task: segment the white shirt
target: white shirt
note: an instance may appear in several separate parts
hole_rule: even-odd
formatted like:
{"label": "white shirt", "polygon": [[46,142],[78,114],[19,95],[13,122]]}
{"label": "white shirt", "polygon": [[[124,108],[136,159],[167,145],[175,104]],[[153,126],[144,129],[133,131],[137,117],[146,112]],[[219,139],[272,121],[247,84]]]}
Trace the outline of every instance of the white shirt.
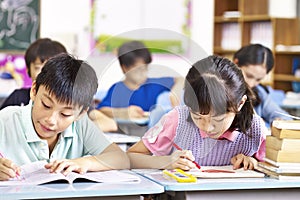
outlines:
{"label": "white shirt", "polygon": [[105,148],[109,146],[112,142],[108,140],[101,130],[90,120],[86,114],[80,119],[74,122],[63,132],[60,135],[56,145],[50,156],[47,141],[40,139],[34,128],[31,118],[32,102],[25,106],[10,106],[5,108],[0,111],[0,152],[7,158],[11,160],[16,164],[19,165],[40,160],[51,159],[69,159],[81,157],[87,155],[96,155],[102,152]]}

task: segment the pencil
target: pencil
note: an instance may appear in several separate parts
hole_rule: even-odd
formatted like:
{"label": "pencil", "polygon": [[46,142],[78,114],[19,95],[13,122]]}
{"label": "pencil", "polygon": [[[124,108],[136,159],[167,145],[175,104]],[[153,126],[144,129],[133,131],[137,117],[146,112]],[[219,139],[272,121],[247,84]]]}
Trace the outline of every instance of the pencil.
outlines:
{"label": "pencil", "polygon": [[[20,180],[20,175],[17,171],[16,174],[16,178]],[[0,152],[0,158],[5,158],[3,154]]]}
{"label": "pencil", "polygon": [[[173,146],[178,150],[182,151],[182,148],[177,145],[177,144],[173,142]],[[198,162],[192,161],[196,166],[199,170],[201,168],[199,164],[197,163]]]}

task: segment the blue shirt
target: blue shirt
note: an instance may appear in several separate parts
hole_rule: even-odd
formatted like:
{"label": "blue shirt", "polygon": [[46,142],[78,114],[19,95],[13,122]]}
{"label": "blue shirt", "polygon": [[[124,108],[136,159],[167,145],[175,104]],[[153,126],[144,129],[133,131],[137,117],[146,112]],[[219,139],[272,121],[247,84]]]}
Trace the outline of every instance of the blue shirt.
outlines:
{"label": "blue shirt", "polygon": [[59,138],[50,156],[49,149],[47,141],[40,138],[36,132],[31,117],[32,104],[31,102],[26,106],[8,106],[0,111],[0,152],[8,159],[9,159],[18,165],[21,165],[41,160],[52,159],[71,159],[81,157],[87,155],[95,155],[99,154],[107,147],[111,144],[111,143],[95,124],[90,120],[86,114],[78,120],[74,122],[64,131],[60,133]]}
{"label": "blue shirt", "polygon": [[271,124],[275,118],[285,119],[287,120],[292,119],[279,113],[283,113],[288,114],[287,112],[282,109],[279,105],[274,102],[269,93],[269,92],[264,89],[263,86],[259,85],[255,87],[257,88],[258,94],[261,100],[261,103],[254,108],[257,114],[263,118],[267,124]]}
{"label": "blue shirt", "polygon": [[123,82],[118,82],[113,85],[108,91],[106,96],[97,107],[97,109],[104,107],[123,108],[132,105],[140,106],[144,111],[149,111],[154,108],[156,104],[157,98],[162,92],[166,91],[170,91],[172,86],[174,85],[174,78],[168,77],[162,78],[148,78],[144,84],[140,86],[137,90],[132,90],[127,87]]}

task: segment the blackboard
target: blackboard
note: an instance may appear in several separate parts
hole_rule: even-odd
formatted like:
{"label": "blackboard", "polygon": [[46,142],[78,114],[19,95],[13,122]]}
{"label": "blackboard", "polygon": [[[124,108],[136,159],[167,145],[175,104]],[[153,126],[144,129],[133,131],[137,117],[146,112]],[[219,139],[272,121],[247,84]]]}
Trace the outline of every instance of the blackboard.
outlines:
{"label": "blackboard", "polygon": [[40,23],[40,0],[0,0],[0,51],[8,52],[19,51],[25,51],[31,43],[35,41],[39,37]]}

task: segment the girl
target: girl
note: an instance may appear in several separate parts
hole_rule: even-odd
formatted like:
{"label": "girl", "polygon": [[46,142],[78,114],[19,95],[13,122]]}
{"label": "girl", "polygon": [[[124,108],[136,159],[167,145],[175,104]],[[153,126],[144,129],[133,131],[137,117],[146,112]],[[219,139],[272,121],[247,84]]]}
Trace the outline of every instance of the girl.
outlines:
{"label": "girl", "polygon": [[[168,113],[153,127],[147,131],[141,141],[132,146],[128,151],[132,168],[157,168],[162,169],[166,168],[170,169],[177,168],[188,170],[195,167],[194,161],[201,165],[208,166],[228,165],[233,164],[234,169],[242,167],[246,169],[253,169],[257,161],[263,158],[265,153],[264,138],[265,125],[259,116],[255,115],[252,105],[252,93],[245,81],[241,70],[233,63],[225,58],[214,56],[210,56],[195,63],[187,74],[184,89],[184,99],[185,105],[177,107]],[[173,146],[178,146],[186,150],[177,150]]]}
{"label": "girl", "polygon": [[264,86],[260,83],[267,75],[273,68],[274,64],[274,58],[271,50],[268,48],[260,44],[250,44],[239,49],[234,55],[233,59],[235,64],[237,64],[241,69],[243,73],[246,83],[251,87],[254,92],[256,99],[253,103],[254,108],[257,114],[263,118],[269,126],[275,119],[279,119],[290,120],[291,118],[286,116],[288,113],[281,108],[273,99],[271,95],[271,91],[268,87]]}

